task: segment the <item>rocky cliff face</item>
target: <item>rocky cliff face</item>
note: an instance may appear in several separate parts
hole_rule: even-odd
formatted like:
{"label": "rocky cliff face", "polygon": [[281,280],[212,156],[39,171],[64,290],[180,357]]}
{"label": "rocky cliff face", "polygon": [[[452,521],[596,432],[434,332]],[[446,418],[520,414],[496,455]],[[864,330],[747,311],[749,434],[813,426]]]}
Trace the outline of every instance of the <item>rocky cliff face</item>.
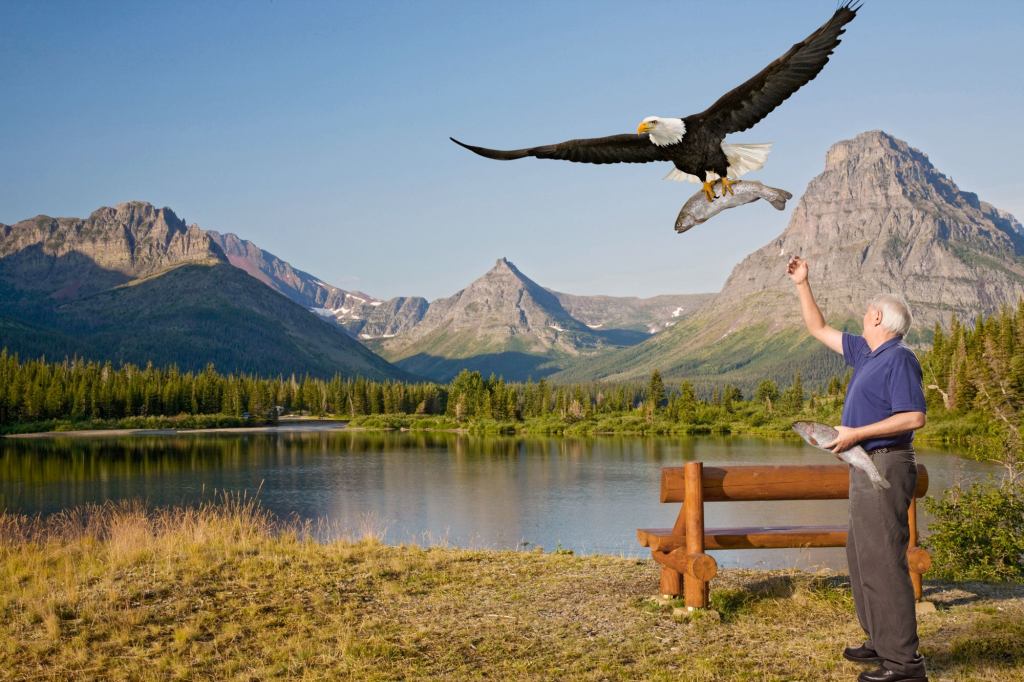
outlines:
{"label": "rocky cliff face", "polygon": [[783,234],[739,263],[706,313],[718,317],[730,310],[749,310],[734,321],[736,326],[748,325],[755,317],[751,304],[757,305],[756,318],[778,328],[794,324],[791,284],[783,272],[787,255],[796,254],[810,260],[812,287],[825,314],[833,320],[860,319],[866,300],[881,291],[902,293],[910,303],[918,331],[932,327],[937,322],[947,325],[953,312],[968,320],[980,312],[991,312],[1006,303],[1015,303],[1024,293],[1024,230],[1018,221],[958,187],[934,167],[924,153],[878,130],[836,144],[827,152],[824,172],[811,181]]}
{"label": "rocky cliff face", "polygon": [[372,301],[359,307],[358,312],[365,316],[360,319],[351,319],[343,322],[344,326],[364,340],[392,338],[415,327],[423,318],[428,309],[428,303],[424,297],[397,297],[384,301]]}
{"label": "rocky cliff face", "polygon": [[146,276],[183,263],[214,263],[227,261],[222,251],[204,231],[195,226],[188,226],[168,208],[157,208],[145,202],[129,202],[96,210],[87,219],[40,216],[11,225],[0,225],[0,278],[18,288],[47,294],[59,299],[76,298],[133,279]]}
{"label": "rocky cliff face", "polygon": [[784,232],[737,264],[720,293],[691,317],[641,345],[578,365],[555,379],[638,378],[656,368],[670,376],[751,382],[766,375],[786,379],[797,370],[818,379],[838,369],[836,358],[805,338],[793,286],[784,271],[789,255],[800,255],[810,262],[812,287],[823,313],[832,324],[858,330],[866,301],[879,292],[898,292],[907,298],[915,318],[910,340],[926,337],[934,323],[947,324],[954,313],[967,320],[980,313],[991,313],[1004,304],[1015,304],[1024,294],[1024,229],[1016,219],[957,187],[951,179],[937,170],[924,153],[881,131],[870,131],[834,145],[827,153],[824,171],[810,182]]}

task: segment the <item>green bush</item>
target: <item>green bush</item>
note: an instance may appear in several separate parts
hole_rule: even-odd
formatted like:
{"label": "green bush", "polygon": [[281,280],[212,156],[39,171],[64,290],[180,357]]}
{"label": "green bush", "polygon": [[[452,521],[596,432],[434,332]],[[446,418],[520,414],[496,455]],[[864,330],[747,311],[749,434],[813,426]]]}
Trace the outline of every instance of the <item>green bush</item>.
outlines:
{"label": "green bush", "polygon": [[91,419],[85,420],[55,419],[32,422],[24,422],[0,427],[0,434],[10,434],[54,431],[61,432],[83,430],[122,429],[184,429],[217,428],[266,425],[275,423],[274,419],[245,419],[233,415],[217,414],[189,414],[184,413],[174,416],[134,416],[115,419]]}
{"label": "green bush", "polygon": [[366,415],[353,417],[348,423],[352,427],[371,429],[389,429],[396,430],[400,429],[419,430],[455,430],[461,425],[455,420],[444,416],[432,415],[416,415],[397,413]]}
{"label": "green bush", "polygon": [[1018,581],[1024,578],[1024,487],[1006,482],[998,483],[990,481],[976,482],[966,489],[958,486],[948,488],[940,498],[924,498],[925,507],[933,517],[929,535],[920,543],[932,552],[933,567],[928,576],[958,581]]}

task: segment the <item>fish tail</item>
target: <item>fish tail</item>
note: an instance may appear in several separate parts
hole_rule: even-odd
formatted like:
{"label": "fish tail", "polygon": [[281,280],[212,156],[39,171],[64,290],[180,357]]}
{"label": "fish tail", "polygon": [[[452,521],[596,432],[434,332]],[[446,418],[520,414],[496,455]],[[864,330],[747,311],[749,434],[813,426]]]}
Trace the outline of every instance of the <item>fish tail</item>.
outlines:
{"label": "fish tail", "polygon": [[872,477],[871,481],[872,485],[875,490],[885,489],[889,489],[892,485],[885,479],[880,477],[876,479]]}

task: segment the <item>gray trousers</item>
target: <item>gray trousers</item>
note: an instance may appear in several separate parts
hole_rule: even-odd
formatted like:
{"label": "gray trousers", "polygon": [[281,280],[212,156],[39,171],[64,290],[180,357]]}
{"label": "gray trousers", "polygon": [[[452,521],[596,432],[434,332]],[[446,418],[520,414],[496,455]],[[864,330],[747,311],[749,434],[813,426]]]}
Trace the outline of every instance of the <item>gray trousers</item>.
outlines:
{"label": "gray trousers", "polygon": [[912,446],[902,446],[897,450],[877,453],[870,456],[882,476],[890,483],[891,488],[875,490],[866,474],[854,467],[850,467],[849,506],[850,511],[847,546],[847,555],[852,589],[858,620],[867,637],[866,645],[874,649],[883,660],[885,667],[905,675],[925,675],[924,659],[919,655],[915,602],[906,556],[909,541],[908,508],[917,483],[916,459]]}

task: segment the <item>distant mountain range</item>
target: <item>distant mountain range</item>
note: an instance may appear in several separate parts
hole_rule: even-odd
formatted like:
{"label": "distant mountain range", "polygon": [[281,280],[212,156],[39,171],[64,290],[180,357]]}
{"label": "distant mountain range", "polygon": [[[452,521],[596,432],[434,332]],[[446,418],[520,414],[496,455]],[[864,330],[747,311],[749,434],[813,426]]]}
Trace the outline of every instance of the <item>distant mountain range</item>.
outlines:
{"label": "distant mountain range", "polygon": [[371,347],[402,368],[445,382],[464,368],[479,370],[486,375],[492,372],[511,380],[537,379],[560,370],[573,358],[594,355],[606,349],[634,345],[648,338],[651,333],[686,317],[708,298],[704,295],[663,296],[653,299],[574,296],[551,291],[536,283],[505,258],[499,258],[492,269],[453,296],[431,302],[420,322],[405,333],[370,342]]}
{"label": "distant mountain range", "polygon": [[[359,375],[380,379],[447,381],[464,366],[512,379],[538,378],[562,369],[566,357],[634,344],[684,318],[709,297],[702,295],[659,296],[651,299],[574,296],[543,289],[502,258],[495,269],[452,297],[428,303],[424,297],[376,298],[363,292],[343,290],[318,279],[242,238],[186,224],[171,210],[136,201],[98,209],[85,219],[41,216],[12,225],[0,225],[0,345],[25,355],[82,356],[143,364],[148,361],[196,370],[211,361],[222,371]],[[562,306],[562,301],[590,322],[579,322]],[[402,362],[394,367],[368,346]]]}
{"label": "distant mountain range", "polygon": [[917,317],[911,341],[926,341],[934,324],[947,324],[953,312],[967,320],[1024,297],[1024,228],[1014,218],[958,188],[919,151],[878,130],[835,144],[827,153],[824,172],[811,181],[784,232],[738,264],[719,294],[670,294],[646,298],[574,295],[544,288],[503,257],[486,273],[452,296],[431,301],[415,296],[384,299],[335,287],[243,239],[185,223],[170,210],[135,201],[99,209],[85,219],[39,217],[0,227],[0,344],[25,355],[66,355],[197,368],[211,361],[225,371],[360,375],[380,379],[449,379],[465,367],[515,380],[546,377],[556,381],[644,379],[655,368],[669,378],[751,386],[765,376],[787,381],[797,369],[811,382],[840,371],[839,358],[810,340],[803,331],[791,284],[784,274],[786,256],[799,253],[811,261],[812,287],[832,324],[857,330],[865,301],[880,290],[906,294]]}

